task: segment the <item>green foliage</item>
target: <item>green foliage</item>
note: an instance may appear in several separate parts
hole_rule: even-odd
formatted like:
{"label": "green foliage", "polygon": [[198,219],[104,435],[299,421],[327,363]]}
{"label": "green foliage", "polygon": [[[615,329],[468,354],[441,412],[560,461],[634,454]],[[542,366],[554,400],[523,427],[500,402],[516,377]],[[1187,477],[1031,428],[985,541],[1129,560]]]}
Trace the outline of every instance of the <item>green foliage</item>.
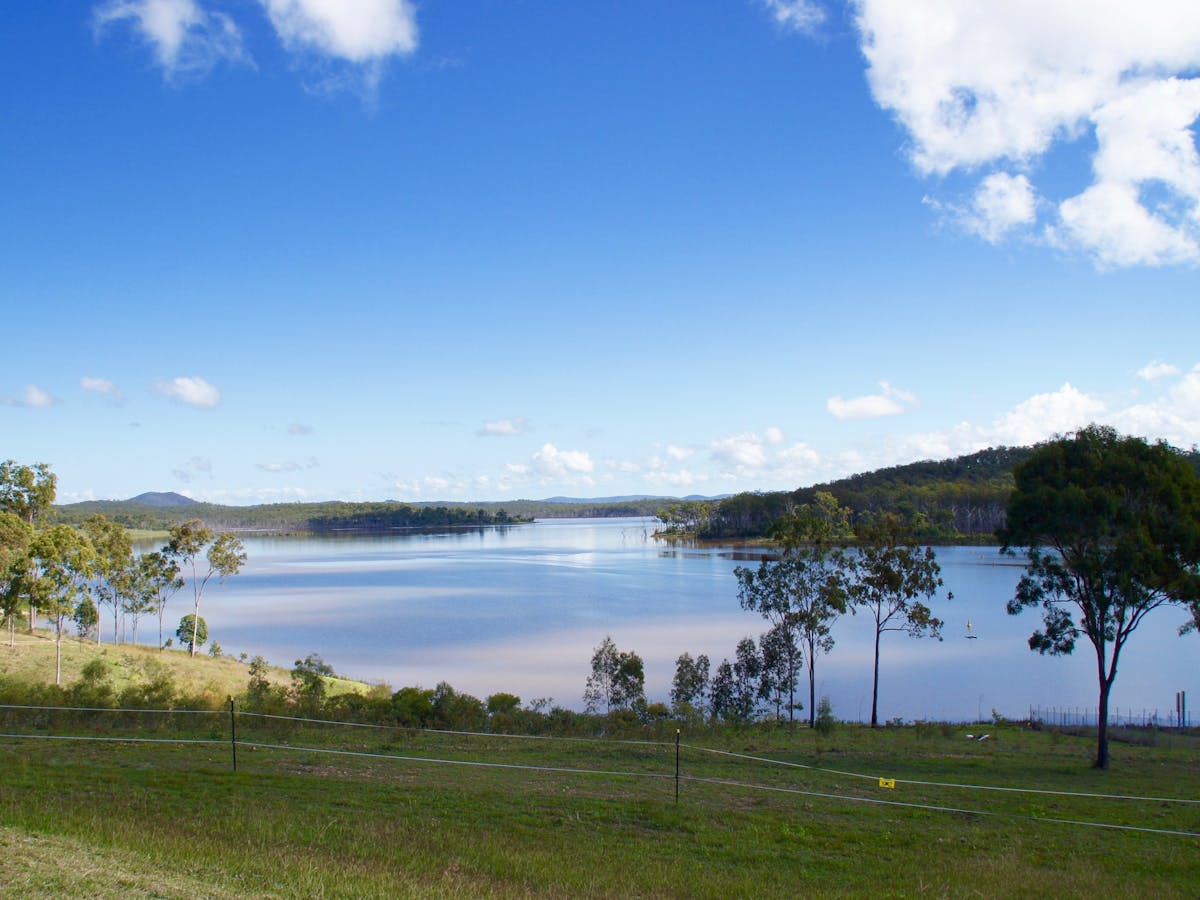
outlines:
{"label": "green foliage", "polygon": [[817,707],[815,721],[812,726],[823,736],[829,736],[832,732],[837,724],[837,720],[834,714],[832,704],[828,696],[823,695],[821,698]]}
{"label": "green foliage", "polygon": [[743,609],[759,613],[772,626],[763,640],[768,680],[763,686],[763,697],[773,697],[778,712],[785,696],[789,722],[800,705],[793,694],[804,659],[808,662],[810,726],[815,714],[815,668],[817,656],[833,649],[832,625],[848,609],[848,593],[853,563],[844,550],[830,545],[850,537],[849,510],[840,506],[831,493],[819,492],[811,502],[776,521],[772,535],[784,545],[780,559],[763,559],[757,570],[739,566],[734,571],[739,583],[738,598]]}
{"label": "green foliage", "polygon": [[504,692],[498,692],[487,697],[486,704],[487,713],[492,716],[498,715],[511,714],[520,706],[521,698],[513,694]]}
{"label": "green foliage", "polygon": [[208,639],[207,623],[204,619],[193,614],[187,614],[181,618],[179,625],[176,630],[175,635],[181,645],[187,648],[193,656],[196,648],[205,644]]}
{"label": "green foliage", "polygon": [[885,515],[871,523],[860,527],[858,552],[853,561],[853,576],[849,589],[850,602],[871,615],[875,632],[871,726],[878,726],[879,650],[881,636],[886,632],[904,631],[911,637],[930,637],[940,640],[943,621],[935,616],[925,601],[932,599],[943,583],[933,547],[922,548],[915,542],[914,533],[908,523],[893,515]]}
{"label": "green foliage", "polygon": [[593,653],[591,673],[587,680],[584,695],[584,701],[589,712],[629,709],[638,704],[644,704],[644,672],[642,658],[635,653],[618,651],[610,636],[606,636]]}
{"label": "green foliage", "polygon": [[443,681],[438,684],[432,694],[431,701],[432,713],[435,726],[448,729],[478,731],[486,728],[487,712],[485,705],[479,700],[471,695],[458,692],[449,684]]}
{"label": "green foliage", "polygon": [[319,654],[310,653],[304,660],[296,660],[292,673],[293,691],[300,706],[308,711],[318,711],[324,702],[327,694],[327,678],[334,676],[334,671]]}
{"label": "green foliage", "polygon": [[677,658],[675,672],[670,693],[673,711],[684,720],[690,720],[703,710],[707,696],[710,677],[710,661],[706,654],[700,654],[693,660],[690,654],[685,652]]}
{"label": "green foliage", "polygon": [[1029,638],[1030,648],[1040,653],[1069,654],[1082,634],[1094,647],[1099,683],[1099,722],[1096,767],[1108,766],[1107,723],[1108,702],[1122,648],[1146,616],[1161,606],[1178,606],[1190,612],[1194,623],[1200,622],[1200,478],[1184,455],[1164,443],[1120,436],[1111,428],[1091,426],[1069,437],[1041,445],[1015,472],[1016,486],[1008,505],[1006,526],[998,532],[1006,551],[1022,548],[1028,563],[1007,610],[1014,615],[1029,607],[1041,607],[1044,626]]}
{"label": "green foliage", "polygon": [[99,622],[99,613],[91,597],[84,595],[76,605],[71,617],[80,638],[87,638],[96,633],[96,629]]}
{"label": "green foliage", "polygon": [[397,724],[410,727],[428,727],[433,720],[433,691],[418,687],[408,686],[400,689],[393,694],[391,701],[394,717]]}
{"label": "green foliage", "polygon": [[56,495],[57,477],[44,462],[29,466],[19,464],[10,459],[0,463],[0,511],[10,512],[29,524],[36,524],[53,504]]}
{"label": "green foliage", "polygon": [[[241,541],[232,533],[222,533],[215,535],[197,518],[172,527],[169,541],[163,552],[173,563],[190,570],[194,602],[194,622],[199,621],[199,609],[204,590],[214,575],[220,583],[227,577],[237,574],[247,558]],[[187,642],[192,655],[203,642],[194,634]],[[206,547],[207,570],[201,577],[198,559]]]}

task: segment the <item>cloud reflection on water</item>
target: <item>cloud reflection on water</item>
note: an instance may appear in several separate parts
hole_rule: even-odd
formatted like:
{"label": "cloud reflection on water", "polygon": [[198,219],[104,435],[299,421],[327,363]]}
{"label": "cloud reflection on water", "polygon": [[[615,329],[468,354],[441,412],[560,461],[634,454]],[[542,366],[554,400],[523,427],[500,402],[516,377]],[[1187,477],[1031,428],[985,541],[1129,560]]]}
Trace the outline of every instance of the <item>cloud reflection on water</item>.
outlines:
{"label": "cloud reflection on water", "polygon": [[[527,699],[550,696],[561,705],[579,708],[593,649],[606,634],[645,659],[648,699],[666,701],[677,655],[707,653],[714,669],[743,636],[761,634],[765,622],[739,608],[733,570],[745,554],[730,548],[671,550],[639,538],[641,525],[619,520],[551,522],[445,539],[422,535],[326,539],[246,539],[249,560],[244,573],[210,588],[201,611],[226,652],[260,654],[282,665],[316,651],[340,672],[366,680],[431,687],[442,679],[481,698],[497,691],[511,691]],[[1090,646],[1082,642],[1073,658],[1044,658],[1028,651],[1027,638],[1038,625],[1037,615],[1008,616],[1004,609],[1021,569],[990,548],[939,548],[946,586],[956,599],[935,604],[935,613],[946,620],[942,643],[889,632],[881,644],[881,713],[882,717],[970,719],[995,707],[1010,718],[1027,716],[1029,706],[1093,706],[1096,687]],[[1176,689],[1200,690],[1188,653],[1196,637],[1179,639],[1170,610],[1149,619],[1131,641],[1113,697],[1116,705],[1170,708]],[[837,715],[853,719],[869,715],[873,633],[866,615],[843,617],[835,627],[836,647],[818,660],[818,693],[830,695]],[[191,610],[184,589],[167,609],[169,622]],[[968,618],[977,639],[965,639]]]}

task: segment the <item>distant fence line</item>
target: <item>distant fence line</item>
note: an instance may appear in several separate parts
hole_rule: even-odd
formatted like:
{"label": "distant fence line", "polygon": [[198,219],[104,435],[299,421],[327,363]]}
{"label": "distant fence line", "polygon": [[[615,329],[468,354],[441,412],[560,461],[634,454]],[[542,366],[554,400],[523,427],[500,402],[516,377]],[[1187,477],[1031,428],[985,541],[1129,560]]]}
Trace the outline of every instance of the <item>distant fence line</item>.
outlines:
{"label": "distant fence line", "polygon": [[[1109,727],[1166,728],[1191,728],[1195,724],[1190,710],[1181,716],[1176,710],[1163,713],[1156,709],[1110,709],[1108,716]],[[1029,722],[1064,727],[1098,727],[1099,708],[1069,707],[1031,707],[1029,713]]]}

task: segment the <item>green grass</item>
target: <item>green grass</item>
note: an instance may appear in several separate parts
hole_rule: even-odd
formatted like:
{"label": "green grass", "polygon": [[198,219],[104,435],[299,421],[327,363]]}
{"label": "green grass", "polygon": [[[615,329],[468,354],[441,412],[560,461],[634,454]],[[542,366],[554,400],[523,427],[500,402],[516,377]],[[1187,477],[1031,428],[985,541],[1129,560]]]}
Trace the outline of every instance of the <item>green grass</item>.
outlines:
{"label": "green grass", "polygon": [[[764,897],[805,895],[940,896],[1194,896],[1200,880],[1200,838],[1055,823],[1071,819],[1200,833],[1200,805],[985,791],[904,783],[930,781],[1200,800],[1200,738],[1158,734],[1154,746],[1115,742],[1111,771],[1091,770],[1092,739],[1002,725],[983,743],[966,741],[964,728],[838,728],[828,739],[805,729],[683,736],[681,802],[674,803],[674,779],[452,765],[381,757],[410,757],[671,776],[675,757],[668,730],[665,743],[537,740],[282,722],[245,716],[238,720],[239,770],[231,771],[228,743],[184,745],[0,739],[0,850],[0,883],[22,886],[20,893],[62,896],[439,896]],[[176,732],[226,741],[227,716],[164,720],[6,712],[3,732],[142,738]],[[251,748],[248,743],[279,744],[373,754],[366,756]],[[871,804],[864,799],[952,807],[960,812]],[[705,751],[721,750],[814,768],[789,767]],[[879,788],[877,776],[900,779],[894,791]]]}

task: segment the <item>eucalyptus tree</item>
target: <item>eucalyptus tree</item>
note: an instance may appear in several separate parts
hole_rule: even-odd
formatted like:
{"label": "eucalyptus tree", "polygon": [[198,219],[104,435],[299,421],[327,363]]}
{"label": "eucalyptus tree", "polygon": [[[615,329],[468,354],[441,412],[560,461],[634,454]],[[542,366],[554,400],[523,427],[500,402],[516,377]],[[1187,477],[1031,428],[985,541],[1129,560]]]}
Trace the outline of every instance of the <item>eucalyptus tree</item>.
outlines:
{"label": "eucalyptus tree", "polygon": [[15,621],[24,597],[20,587],[18,574],[27,560],[28,547],[33,535],[33,527],[10,511],[4,510],[0,512],[0,610],[9,627],[11,648],[15,643]]}
{"label": "eucalyptus tree", "polygon": [[735,567],[741,608],[760,613],[780,635],[771,649],[784,655],[773,660],[774,665],[784,667],[780,680],[788,687],[788,721],[794,720],[794,711],[799,708],[794,695],[799,666],[807,659],[809,690],[809,725],[815,722],[815,668],[818,655],[829,652],[833,647],[832,626],[848,607],[848,575],[851,565],[845,550],[834,544],[851,538],[848,522],[850,511],[840,506],[831,494],[819,492],[814,501],[778,521],[771,532],[783,547],[780,558],[763,560],[756,570],[745,567]]}
{"label": "eucalyptus tree", "polygon": [[1081,634],[1093,645],[1099,689],[1096,768],[1108,767],[1108,706],[1121,652],[1144,618],[1161,607],[1177,607],[1189,615],[1181,633],[1200,625],[1200,479],[1183,454],[1164,443],[1117,435],[1113,429],[1093,425],[1065,438],[1043,444],[1014,469],[1015,488],[1009,499],[1005,526],[997,532],[1006,553],[1020,547],[1026,555],[1026,569],[1006,610],[1013,615],[1028,607],[1042,607],[1043,627],[1029,638],[1030,649],[1045,654],[1071,654]]}
{"label": "eucalyptus tree", "polygon": [[[85,520],[82,527],[96,552],[94,590],[97,601],[102,605],[111,605],[113,612],[113,644],[120,643],[120,616],[124,602],[131,588],[129,580],[133,574],[131,564],[133,560],[131,539],[128,532],[124,526],[97,513]],[[100,630],[97,623],[96,641],[99,645],[101,639]]]}
{"label": "eucalyptus tree", "polygon": [[913,638],[931,637],[941,641],[942,620],[934,616],[926,601],[931,600],[943,584],[933,548],[917,546],[909,525],[892,514],[885,514],[877,520],[858,527],[858,551],[853,560],[854,575],[849,590],[851,602],[868,613],[874,622],[874,658],[871,727],[878,726],[878,703],[880,642],[883,633],[903,631]]}
{"label": "eucalyptus tree", "polygon": [[0,463],[0,510],[11,512],[33,526],[52,505],[56,496],[57,477],[46,463],[38,463],[31,466],[22,465],[10,459]]}
{"label": "eucalyptus tree", "polygon": [[707,695],[710,675],[710,662],[706,654],[700,654],[694,660],[689,653],[685,652],[676,659],[676,669],[670,693],[673,709],[677,715],[687,716],[703,709],[704,702]]}
{"label": "eucalyptus tree", "polygon": [[[56,495],[57,477],[46,463],[38,463],[31,466],[19,464],[10,458],[0,463],[0,511],[10,512],[34,528],[54,502]],[[29,601],[29,631],[33,630],[35,623],[36,608],[34,594],[30,593],[27,597]]]}
{"label": "eucalyptus tree", "polygon": [[54,525],[40,532],[32,540],[29,549],[30,568],[29,575],[36,583],[35,591],[39,610],[51,621],[56,633],[56,684],[61,684],[61,646],[64,627],[74,614],[77,604],[88,595],[88,585],[95,572],[96,554],[85,534],[65,525]]}
{"label": "eucalyptus tree", "polygon": [[586,682],[584,698],[587,712],[609,712],[615,709],[627,709],[644,702],[644,670],[643,661],[637,653],[619,651],[609,635],[594,650],[592,661],[592,670]]}
{"label": "eucalyptus tree", "polygon": [[[170,528],[170,538],[165,551],[167,555],[179,562],[182,567],[190,569],[194,600],[194,610],[192,616],[193,635],[189,643],[191,656],[195,654],[200,605],[204,590],[214,574],[220,583],[227,577],[237,574],[246,560],[243,545],[235,535],[225,532],[215,535],[199,520],[191,520]],[[201,577],[199,559],[203,552],[207,565],[207,569]]]}
{"label": "eucalyptus tree", "polygon": [[758,697],[774,707],[776,721],[782,721],[783,708],[787,705],[790,722],[794,708],[802,708],[795,703],[794,692],[798,675],[791,661],[801,652],[794,646],[794,636],[790,630],[775,626],[760,636],[758,643],[758,653],[761,665],[760,669]]}
{"label": "eucalyptus tree", "polygon": [[149,611],[156,615],[158,622],[158,646],[161,651],[164,645],[164,619],[165,607],[169,599],[183,587],[185,582],[181,576],[178,561],[166,552],[155,551],[141,555],[138,559],[138,573],[134,581],[139,592],[143,590],[147,592],[145,596],[149,603]]}

